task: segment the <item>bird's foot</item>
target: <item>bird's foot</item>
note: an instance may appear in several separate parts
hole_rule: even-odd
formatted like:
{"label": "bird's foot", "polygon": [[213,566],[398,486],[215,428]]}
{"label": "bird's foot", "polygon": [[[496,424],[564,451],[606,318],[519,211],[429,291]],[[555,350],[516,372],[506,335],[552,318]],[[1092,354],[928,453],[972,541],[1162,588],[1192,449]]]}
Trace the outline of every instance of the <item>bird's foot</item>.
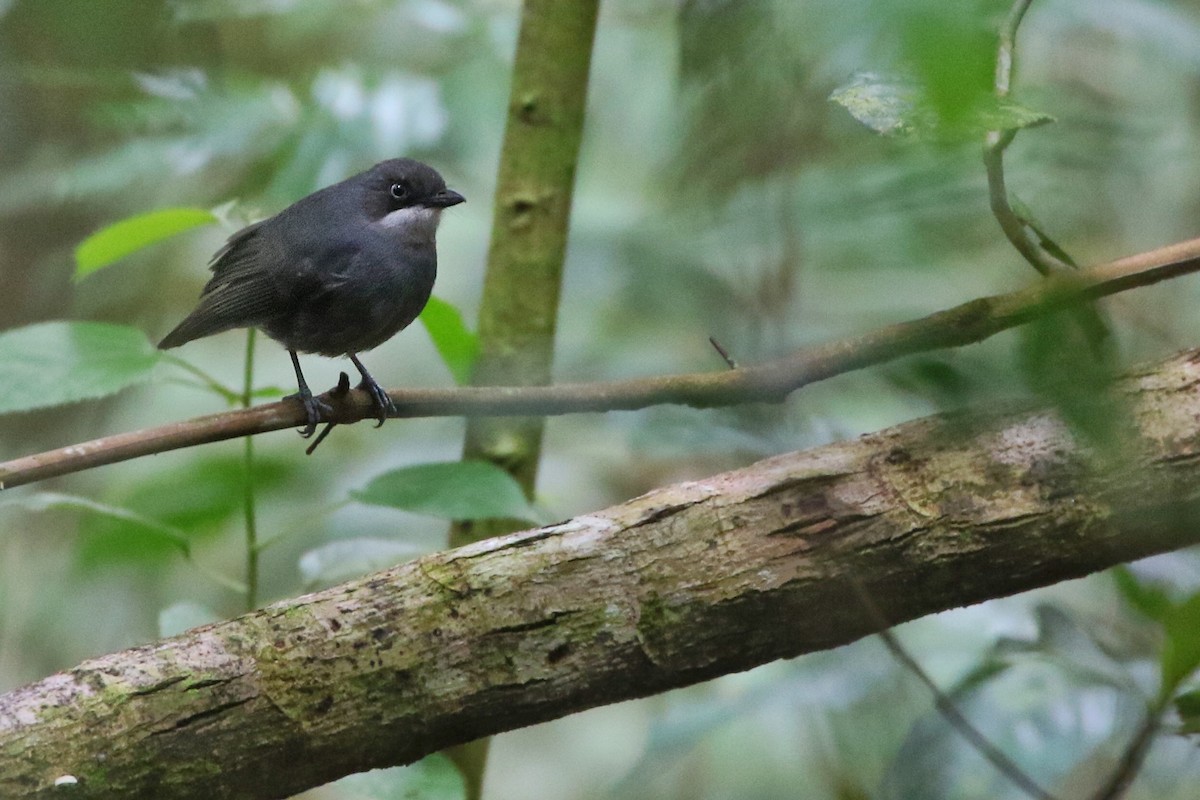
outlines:
{"label": "bird's foot", "polygon": [[[340,399],[344,397],[350,392],[350,387],[349,378],[345,372],[341,372],[339,376],[339,380],[336,386],[328,392],[329,396]],[[312,455],[316,449],[329,434],[337,424],[336,422],[327,422],[322,430],[305,450],[306,455]]]}
{"label": "bird's foot", "polygon": [[376,410],[377,428],[381,426],[386,419],[397,411],[395,404],[387,393],[375,380],[364,374],[363,379],[357,388],[366,391],[371,397]]}
{"label": "bird's foot", "polygon": [[303,429],[299,431],[302,438],[310,438],[315,432],[317,427],[326,415],[331,414],[333,410],[332,406],[312,395],[311,391],[302,390],[294,394],[288,395],[286,399],[296,399],[300,401],[306,414],[307,423]]}

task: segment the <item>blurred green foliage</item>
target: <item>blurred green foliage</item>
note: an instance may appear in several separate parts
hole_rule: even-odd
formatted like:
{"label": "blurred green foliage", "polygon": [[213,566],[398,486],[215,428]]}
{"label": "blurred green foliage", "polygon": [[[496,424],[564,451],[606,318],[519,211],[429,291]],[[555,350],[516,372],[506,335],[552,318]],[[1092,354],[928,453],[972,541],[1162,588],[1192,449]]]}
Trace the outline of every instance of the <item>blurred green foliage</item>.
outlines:
{"label": "blurred green foliage", "polygon": [[460,310],[453,305],[437,297],[431,297],[419,317],[446,367],[451,373],[456,383],[463,385],[468,384],[479,349],[477,336],[464,324]]}
{"label": "blurred green foliage", "polygon": [[539,517],[526,500],[519,484],[504,470],[488,461],[464,461],[411,465],[393,470],[375,477],[363,489],[351,491],[350,496],[359,502],[436,516],[449,520],[463,519],[511,518],[536,521]]}
{"label": "blurred green foliage", "polygon": [[[1010,4],[814,0],[613,0],[602,5],[556,356],[559,379],[576,380],[724,368],[706,338],[710,334],[744,364],[1035,281],[990,214],[978,126],[1021,126],[1006,158],[1008,186],[1053,249],[1086,264],[1196,235],[1200,170],[1200,11],[1184,0],[1034,0],[1020,32],[1012,100],[998,107],[991,89],[997,29]],[[447,217],[439,238],[441,275],[423,325],[372,353],[372,370],[387,386],[462,383],[475,355],[470,322],[479,294],[516,22],[516,0],[109,0],[102,7],[56,0],[8,0],[0,9],[0,370],[26,370],[0,387],[0,426],[0,458],[218,410],[240,393],[243,336],[225,334],[178,351],[192,369],[160,363],[145,334],[165,332],[196,299],[210,255],[233,228],[387,156],[408,155],[434,163],[472,202]],[[493,796],[758,798],[1017,797],[935,712],[926,691],[873,641],[499,737],[487,781]],[[900,636],[967,714],[1036,779],[1067,797],[1087,796],[1162,691],[1181,692],[1130,798],[1193,797],[1196,714],[1196,554],[1177,552],[1097,578],[912,623]],[[560,518],[602,507],[672,480],[704,476],[774,452],[809,447],[936,411],[1027,400],[1058,405],[1080,430],[1104,439],[1121,415],[1090,403],[1122,365],[1200,342],[1194,278],[1118,297],[1104,306],[1114,334],[1098,353],[1069,320],[1055,318],[967,349],[905,360],[808,388],[784,404],[707,411],[667,408],[551,421],[538,502]],[[9,496],[0,510],[0,688],[9,688],[82,659],[238,611],[246,464],[235,442],[105,468]],[[259,437],[251,480],[257,494],[263,595],[282,598],[444,546],[444,523],[424,515],[435,489],[476,485],[477,476],[421,475],[459,452],[461,424],[450,419],[339,427],[311,460],[290,433]],[[312,797],[458,796],[453,771],[429,761],[415,770],[355,776]],[[215,207],[226,228],[139,227],[140,214]],[[256,397],[292,380],[284,353],[269,340],[257,348]],[[101,230],[119,236],[80,263],[123,262],[73,284],[75,249]],[[305,362],[314,387],[333,385],[339,362]],[[835,92],[851,87],[870,102],[853,115]],[[461,515],[458,494],[432,510]],[[915,135],[878,136],[897,124]]]}
{"label": "blurred green foliage", "polygon": [[48,322],[0,333],[0,413],[23,411],[101,397],[140,382],[146,381],[159,360],[158,354],[140,331],[125,326],[88,322]]}
{"label": "blurred green foliage", "polygon": [[1021,129],[1054,122],[1050,115],[1006,102],[997,101],[991,93],[975,103],[970,116],[946,118],[935,96],[919,81],[866,73],[854,76],[852,80],[831,92],[830,99],[843,107],[857,120],[878,133],[936,140],[951,137],[976,143],[990,130]]}
{"label": "blurred green foliage", "polygon": [[[143,518],[156,520],[176,530],[184,531],[191,542],[220,534],[230,522],[236,522],[242,508],[243,465],[235,454],[200,454],[182,467],[148,476],[135,484],[122,487],[105,499],[112,505],[133,511]],[[139,532],[138,526],[129,526],[119,519],[107,515],[85,517],[80,524],[80,541],[76,552],[79,568],[89,570],[116,562],[152,565],[171,555],[152,531]],[[282,489],[297,466],[292,461],[271,457],[256,459],[253,483],[261,493]]]}

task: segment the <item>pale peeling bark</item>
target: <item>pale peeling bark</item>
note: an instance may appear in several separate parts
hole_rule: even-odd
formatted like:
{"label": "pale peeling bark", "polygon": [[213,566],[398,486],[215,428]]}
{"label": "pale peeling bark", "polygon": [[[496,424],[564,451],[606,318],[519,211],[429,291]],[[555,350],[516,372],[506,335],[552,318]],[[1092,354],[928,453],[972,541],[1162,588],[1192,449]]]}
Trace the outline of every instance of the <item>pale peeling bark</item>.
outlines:
{"label": "pale peeling bark", "polygon": [[[136,649],[99,658],[0,698],[0,797],[279,798],[354,771],[412,761],[449,745],[855,640],[874,629],[854,587],[859,583],[894,622],[1081,575],[1200,540],[1195,511],[1200,489],[1200,356],[1190,352],[1119,385],[1133,417],[1125,453],[1099,470],[1051,413],[1025,413],[974,421],[929,418],[825,448],[776,457],[736,471],[659,490],[618,506],[542,529],[516,533],[426,557],[350,583]],[[50,788],[64,774],[79,780],[68,796]]]}

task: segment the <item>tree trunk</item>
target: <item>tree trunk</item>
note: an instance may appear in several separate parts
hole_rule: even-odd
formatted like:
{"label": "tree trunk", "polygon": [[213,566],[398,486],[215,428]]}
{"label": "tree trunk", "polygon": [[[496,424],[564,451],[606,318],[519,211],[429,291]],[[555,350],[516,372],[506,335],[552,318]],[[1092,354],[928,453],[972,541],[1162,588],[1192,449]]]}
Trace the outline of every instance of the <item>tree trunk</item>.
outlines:
{"label": "tree trunk", "polygon": [[[598,13],[598,0],[524,0],[495,200],[491,240],[479,319],[480,356],[473,369],[472,382],[476,385],[537,385],[549,383],[578,152],[583,134],[589,71]],[[463,459],[485,459],[510,472],[530,499],[534,497],[545,419],[537,417],[469,418],[464,445]],[[480,798],[489,744],[484,739],[452,749],[449,753],[464,777],[467,800]],[[521,528],[521,520],[465,520],[453,524],[449,539],[453,547]]]}
{"label": "tree trunk", "polygon": [[1123,562],[1200,541],[1195,511],[1200,494],[1200,353],[1190,352],[1124,380],[1114,390],[1120,407],[1128,409],[1122,446],[1095,453],[1080,445],[1052,412],[1024,411],[979,418],[934,417],[815,450],[784,455],[708,479],[664,488],[604,511],[431,555],[371,576],[160,642],[93,660],[0,698],[0,797],[49,797],[56,779],[72,776],[75,798],[280,798],[349,773],[407,762],[457,743],[855,640],[875,630],[858,592],[864,589],[893,623],[1083,575]]}

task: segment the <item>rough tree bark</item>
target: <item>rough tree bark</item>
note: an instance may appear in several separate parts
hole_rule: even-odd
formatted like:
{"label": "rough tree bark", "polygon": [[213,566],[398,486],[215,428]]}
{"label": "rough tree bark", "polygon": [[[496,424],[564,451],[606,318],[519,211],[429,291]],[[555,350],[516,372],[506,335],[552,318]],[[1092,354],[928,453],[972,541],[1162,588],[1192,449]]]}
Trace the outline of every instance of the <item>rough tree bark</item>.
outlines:
{"label": "rough tree bark", "polygon": [[1093,455],[1048,411],[1024,411],[979,418],[929,418],[817,450],[784,455],[705,480],[668,487],[595,514],[438,553],[352,582],[139,648],[102,657],[0,697],[0,796],[13,799],[55,796],[54,781],[71,775],[75,798],[279,798],[352,772],[415,760],[449,745],[851,641],[874,630],[855,587],[863,587],[893,622],[1044,585],[1199,541],[1200,488],[1200,350],[1122,380],[1116,404],[1129,410],[1121,448]]}

